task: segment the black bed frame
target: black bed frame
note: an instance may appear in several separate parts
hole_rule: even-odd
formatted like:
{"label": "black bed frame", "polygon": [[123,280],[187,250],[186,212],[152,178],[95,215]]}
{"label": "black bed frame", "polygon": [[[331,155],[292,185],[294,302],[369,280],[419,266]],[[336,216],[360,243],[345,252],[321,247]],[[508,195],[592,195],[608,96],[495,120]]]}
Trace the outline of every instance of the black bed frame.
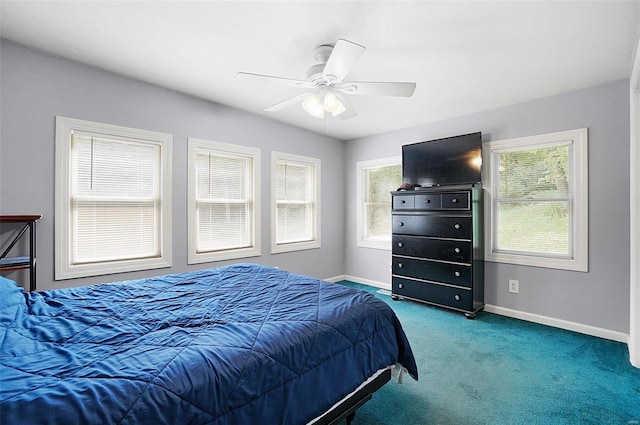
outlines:
{"label": "black bed frame", "polygon": [[373,393],[379,389],[391,379],[392,373],[390,367],[380,374],[370,382],[365,385],[359,390],[343,401],[333,409],[323,415],[314,425],[336,425],[346,418],[347,425],[350,425],[354,418],[356,410],[366,402],[372,398]]}

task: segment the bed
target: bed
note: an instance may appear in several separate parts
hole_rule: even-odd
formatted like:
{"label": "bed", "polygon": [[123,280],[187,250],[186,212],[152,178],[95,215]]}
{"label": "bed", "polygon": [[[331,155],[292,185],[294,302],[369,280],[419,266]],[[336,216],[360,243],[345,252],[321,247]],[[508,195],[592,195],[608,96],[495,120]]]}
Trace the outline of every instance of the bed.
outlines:
{"label": "bed", "polygon": [[239,264],[217,268],[116,283],[38,292],[25,292],[12,281],[0,277],[0,423],[16,424],[329,424],[348,417],[390,378],[390,369],[396,366],[418,380],[415,358],[399,321],[388,305],[371,294],[270,267],[253,264]]}

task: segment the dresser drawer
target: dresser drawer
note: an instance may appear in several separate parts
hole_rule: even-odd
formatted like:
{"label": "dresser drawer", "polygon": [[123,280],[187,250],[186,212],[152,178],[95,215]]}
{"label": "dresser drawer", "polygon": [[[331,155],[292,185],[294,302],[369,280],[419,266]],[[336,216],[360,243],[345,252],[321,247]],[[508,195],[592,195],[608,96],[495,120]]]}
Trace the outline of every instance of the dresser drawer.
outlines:
{"label": "dresser drawer", "polygon": [[441,209],[441,194],[421,194],[419,195],[415,195],[415,210],[436,210]]}
{"label": "dresser drawer", "polygon": [[450,284],[471,287],[472,283],[472,269],[470,265],[455,264],[426,260],[392,256],[392,271],[393,275],[397,275],[423,279]]}
{"label": "dresser drawer", "polygon": [[394,214],[392,217],[392,233],[397,234],[419,235],[426,236],[471,239],[472,235],[472,221],[470,216],[450,216],[428,215],[410,215]]}
{"label": "dresser drawer", "polygon": [[457,210],[468,210],[470,207],[470,192],[460,192],[458,193],[443,193],[441,201],[442,203],[442,209]]}
{"label": "dresser drawer", "polygon": [[455,288],[442,285],[434,284],[395,277],[392,278],[392,293],[396,295],[403,296],[423,301],[470,312],[473,308],[473,302],[472,291],[464,288]]}
{"label": "dresser drawer", "polygon": [[414,195],[397,195],[392,197],[392,208],[395,210],[414,210]]}
{"label": "dresser drawer", "polygon": [[464,240],[437,239],[419,236],[399,235],[393,235],[392,240],[392,253],[398,255],[429,258],[448,261],[466,263],[471,263],[472,253],[472,245],[470,241]]}

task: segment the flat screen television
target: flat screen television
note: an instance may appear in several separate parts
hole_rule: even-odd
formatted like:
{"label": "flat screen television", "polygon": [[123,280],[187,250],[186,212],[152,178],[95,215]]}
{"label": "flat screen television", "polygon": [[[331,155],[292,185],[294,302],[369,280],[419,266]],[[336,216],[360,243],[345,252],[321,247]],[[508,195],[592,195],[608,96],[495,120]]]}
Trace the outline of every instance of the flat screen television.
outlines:
{"label": "flat screen television", "polygon": [[473,184],[481,182],[481,159],[482,149],[481,132],[428,141],[410,144],[402,146],[402,160],[403,182],[424,187],[452,185]]}

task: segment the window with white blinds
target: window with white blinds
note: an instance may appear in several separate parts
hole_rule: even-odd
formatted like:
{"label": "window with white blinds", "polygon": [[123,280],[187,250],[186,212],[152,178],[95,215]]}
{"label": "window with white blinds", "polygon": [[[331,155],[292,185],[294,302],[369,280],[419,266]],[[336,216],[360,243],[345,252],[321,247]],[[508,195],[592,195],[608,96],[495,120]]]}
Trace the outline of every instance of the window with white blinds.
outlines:
{"label": "window with white blinds", "polygon": [[56,279],[96,275],[170,266],[170,198],[170,163],[171,135],[59,117],[57,121],[56,218]]}
{"label": "window with white blinds", "polygon": [[315,248],[320,247],[319,214],[320,172],[320,160],[318,159],[276,152],[272,152],[272,253]]}
{"label": "window with white blinds", "polygon": [[486,260],[581,271],[587,271],[587,231],[587,129],[569,131],[488,143],[486,147],[490,174],[486,183],[490,196],[489,209],[491,228],[488,232]]}
{"label": "window with white blinds", "polygon": [[197,263],[260,255],[258,210],[259,206],[257,200],[260,157],[260,150],[256,149],[190,138],[189,145],[189,263]]}
{"label": "window with white blinds", "polygon": [[391,250],[391,196],[390,192],[396,190],[402,183],[402,173],[401,156],[363,161],[357,162],[357,198],[359,213],[357,224],[357,232],[358,236],[357,245],[362,247]]}

